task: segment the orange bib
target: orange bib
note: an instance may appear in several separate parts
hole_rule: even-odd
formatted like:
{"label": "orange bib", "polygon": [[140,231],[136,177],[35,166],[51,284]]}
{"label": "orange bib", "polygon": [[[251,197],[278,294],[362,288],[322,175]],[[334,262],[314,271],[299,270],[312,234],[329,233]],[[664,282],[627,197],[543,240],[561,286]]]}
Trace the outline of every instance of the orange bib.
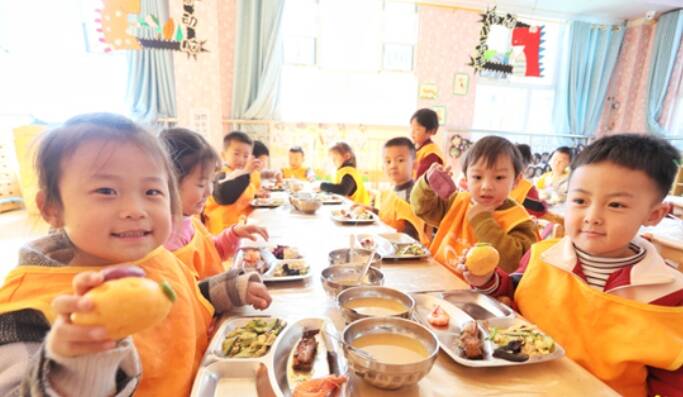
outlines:
{"label": "orange bib", "polygon": [[[204,209],[204,213],[206,216],[206,227],[212,234],[216,235],[220,233],[226,228],[237,223],[242,215],[248,216],[252,209],[250,203],[253,199],[257,190],[255,186],[254,175],[250,175],[250,183],[235,203],[227,205],[219,205],[212,196],[209,197]],[[228,173],[232,172],[232,169],[225,167],[224,172]]]}
{"label": "orange bib", "polygon": [[379,210],[379,216],[381,221],[402,233],[405,229],[405,222],[410,223],[417,230],[419,239],[424,245],[429,245],[429,241],[428,237],[425,233],[425,223],[418,217],[414,213],[411,208],[409,203],[399,197],[395,191],[382,192],[382,198]]}
{"label": "orange bib", "polygon": [[286,178],[292,178],[302,180],[308,180],[307,176],[309,168],[302,167],[297,169],[289,168],[284,168],[282,169],[283,177]]}
{"label": "orange bib", "polygon": [[355,167],[346,166],[337,170],[334,183],[337,184],[341,183],[342,179],[345,175],[350,175],[353,179],[356,184],[356,191],[349,198],[353,201],[360,204],[366,205],[370,205],[370,199],[369,195],[357,170]]}
{"label": "orange bib", "polygon": [[560,240],[548,240],[533,244],[529,263],[515,293],[515,300],[523,316],[536,324],[565,348],[568,356],[623,395],[628,396],[646,396],[647,365],[674,371],[683,365],[683,307],[667,307],[642,303],[593,289],[577,276],[544,262],[540,255]]}
{"label": "orange bib", "polygon": [[[430,250],[437,261],[451,270],[455,271],[455,263],[465,250],[478,242],[472,228],[467,219],[467,213],[471,205],[471,195],[467,192],[462,192],[457,194],[453,203],[439,225],[438,230],[430,246]],[[503,210],[493,212],[492,217],[501,227],[507,233],[520,224],[531,219],[525,209],[516,203],[513,207]]]}
{"label": "orange bib", "polygon": [[509,197],[516,201],[516,202],[522,205],[533,185],[529,180],[525,178],[521,178],[518,184],[514,187],[510,193]]}
{"label": "orange bib", "polygon": [[[213,307],[204,298],[198,289],[194,275],[180,263],[178,259],[163,247],[159,247],[137,263],[141,267],[146,271],[147,277],[157,281],[164,280],[170,283],[177,297],[167,318],[159,324],[141,332],[133,335],[133,341],[140,356],[143,370],[142,378],[135,396],[188,396],[201,359],[208,344],[208,336],[207,331],[213,315]],[[0,314],[25,309],[34,309],[43,313],[50,323],[54,322],[56,316],[50,304],[56,295],[73,293],[72,280],[77,273],[88,271],[98,271],[102,267],[78,266],[50,267],[40,266],[19,266],[10,272],[0,290]]]}
{"label": "orange bib", "polygon": [[221,258],[215,246],[211,235],[201,222],[196,217],[192,217],[192,223],[194,230],[194,235],[191,241],[186,245],[174,251],[174,255],[180,259],[191,271],[193,271],[199,280],[221,273],[225,271]]}
{"label": "orange bib", "polygon": [[[439,148],[434,142],[431,142],[419,148],[416,153],[416,160],[415,164],[419,165],[425,158],[432,154],[438,156],[442,163],[445,164],[444,157]],[[413,172],[413,179],[417,180],[417,166]]]}

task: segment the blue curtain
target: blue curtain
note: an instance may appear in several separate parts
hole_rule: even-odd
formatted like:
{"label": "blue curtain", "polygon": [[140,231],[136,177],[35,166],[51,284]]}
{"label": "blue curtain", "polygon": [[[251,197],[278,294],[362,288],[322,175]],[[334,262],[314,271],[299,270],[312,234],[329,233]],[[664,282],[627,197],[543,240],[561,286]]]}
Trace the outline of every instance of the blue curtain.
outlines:
{"label": "blue curtain", "polygon": [[567,53],[567,63],[561,76],[556,96],[554,123],[558,133],[570,133],[587,136],[592,134],[597,128],[600,118],[609,82],[616,63],[625,32],[623,26],[613,26],[597,25],[584,22],[574,21],[570,25]]}
{"label": "blue curtain", "polygon": [[237,11],[237,36],[235,63],[235,81],[233,87],[233,117],[243,119],[273,119],[276,113],[281,73],[283,61],[283,48],[281,30],[281,24],[284,7],[284,0],[238,0]]}
{"label": "blue curtain", "polygon": [[651,58],[649,67],[648,86],[647,109],[647,124],[648,128],[651,132],[662,134],[666,132],[659,122],[671,75],[682,37],[683,33],[683,10],[677,10],[665,14],[660,17],[656,25]]}
{"label": "blue curtain", "polygon": [[[139,51],[129,51],[127,101],[131,117],[136,120],[147,123],[152,123],[161,117],[176,117],[176,102],[173,57],[172,51],[149,49],[144,49]],[[162,25],[169,18],[169,9],[167,0],[141,0],[141,16],[153,15],[157,17]]]}

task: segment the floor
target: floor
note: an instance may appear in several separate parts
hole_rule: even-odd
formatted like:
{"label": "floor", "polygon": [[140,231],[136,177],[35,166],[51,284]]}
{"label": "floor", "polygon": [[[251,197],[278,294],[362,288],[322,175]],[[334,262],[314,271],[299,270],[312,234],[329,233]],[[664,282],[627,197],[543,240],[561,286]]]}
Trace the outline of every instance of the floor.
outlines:
{"label": "floor", "polygon": [[0,285],[10,270],[16,266],[18,257],[19,248],[27,242],[35,238],[47,234],[48,230],[48,226],[38,215],[30,215],[24,210],[15,210],[4,213],[0,213]]}

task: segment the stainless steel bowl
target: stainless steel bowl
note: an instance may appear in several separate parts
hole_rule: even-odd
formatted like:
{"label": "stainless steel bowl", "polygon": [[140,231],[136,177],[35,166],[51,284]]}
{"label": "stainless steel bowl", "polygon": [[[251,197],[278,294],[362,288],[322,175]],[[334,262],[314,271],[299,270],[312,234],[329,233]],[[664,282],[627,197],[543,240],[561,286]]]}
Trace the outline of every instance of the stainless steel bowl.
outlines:
{"label": "stainless steel bowl", "polygon": [[325,269],[321,272],[321,281],[324,289],[330,297],[335,298],[342,291],[349,288],[360,286],[382,286],[384,281],[384,276],[382,272],[376,268],[370,267],[362,283],[357,285],[348,283],[348,280],[356,280],[362,268],[355,266],[332,266]]}
{"label": "stainless steel bowl", "polygon": [[[346,248],[347,249],[338,249],[331,251],[328,255],[329,262],[331,266],[342,265],[348,265],[361,266],[367,263],[367,261],[372,251],[370,250],[360,248],[354,249],[353,259],[351,257],[350,249]],[[374,258],[371,264],[372,267],[380,268],[382,263],[382,257],[376,252]]]}
{"label": "stainless steel bowl", "polygon": [[305,193],[300,193],[298,194],[293,194],[289,196],[290,202],[296,210],[308,214],[313,214],[320,208],[322,204],[314,195]]}
{"label": "stainless steel bowl", "polygon": [[[413,321],[392,317],[385,317],[381,318],[367,318],[358,320],[348,325],[343,331],[342,338],[345,343],[344,352],[351,370],[367,382],[379,388],[386,389],[396,389],[417,383],[430,371],[436,359],[439,349],[439,343],[435,335],[427,328]],[[349,348],[346,344],[351,344],[357,339],[363,336],[377,333],[382,334],[388,333],[405,335],[422,343],[428,354],[427,358],[417,362],[408,364],[387,364],[368,359]]]}
{"label": "stainless steel bowl", "polygon": [[[410,318],[411,314],[415,307],[415,300],[409,295],[395,289],[384,287],[363,286],[357,287],[349,288],[341,292],[337,297],[337,303],[344,317],[347,322],[352,322],[362,318],[377,317],[395,317]],[[358,311],[348,307],[347,304],[359,298],[382,298],[396,301],[405,306],[406,310],[403,312],[387,316],[363,314]]]}

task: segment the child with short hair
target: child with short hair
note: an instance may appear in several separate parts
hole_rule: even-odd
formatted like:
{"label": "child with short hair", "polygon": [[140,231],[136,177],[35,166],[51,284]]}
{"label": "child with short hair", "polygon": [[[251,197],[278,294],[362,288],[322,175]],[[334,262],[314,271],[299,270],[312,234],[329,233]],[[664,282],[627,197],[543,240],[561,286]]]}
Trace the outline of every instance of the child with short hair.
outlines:
{"label": "child with short hair", "polygon": [[262,161],[252,156],[253,142],[246,133],[239,131],[233,131],[225,136],[223,140],[223,150],[221,154],[224,161],[223,171],[219,172],[214,183],[214,191],[207,201],[204,211],[206,228],[212,233],[216,235],[220,233],[226,228],[238,223],[241,217],[248,216],[252,209],[250,204],[258,191],[254,174],[262,166]]}
{"label": "child with short hair", "polygon": [[562,345],[567,355],[624,396],[682,396],[683,386],[683,273],[668,266],[652,244],[638,236],[641,226],[656,225],[667,213],[668,205],[663,202],[673,182],[680,159],[679,153],[668,142],[654,137],[629,134],[620,134],[599,139],[582,151],[572,164],[565,218],[566,235],[563,239],[545,240],[534,245],[516,273],[509,275],[499,271],[477,278],[464,270],[464,277],[473,286],[490,295],[512,297],[521,314]]}
{"label": "child with short hair", "polygon": [[554,151],[549,162],[551,170],[540,176],[535,186],[539,189],[539,197],[543,200],[545,200],[552,204],[563,203],[566,199],[569,174],[569,166],[572,160],[572,149],[566,146],[561,146]]}
{"label": "child with short hair", "polygon": [[[173,220],[180,212],[177,189],[168,158],[154,136],[124,117],[103,113],[77,116],[42,136],[36,158],[39,186],[36,200],[42,216],[57,232],[27,244],[20,253],[20,265],[10,272],[0,290],[0,395],[130,396],[187,396],[208,343],[208,331],[214,312],[223,312],[246,302],[264,309],[271,302],[264,285],[247,277],[238,280],[236,272],[221,274],[197,284],[194,274],[162,245],[168,238]],[[103,283],[106,271],[114,264],[135,264],[143,269],[149,279],[168,282],[177,297],[167,317],[158,324],[120,340],[112,340],[103,326],[78,325],[71,322],[71,314],[93,311],[94,303],[82,294]]]}
{"label": "child with short hair", "polygon": [[211,194],[216,167],[220,161],[219,155],[200,134],[184,128],[171,128],[161,132],[160,139],[165,146],[173,165],[178,185],[182,208],[182,219],[177,222],[170,237],[164,245],[196,273],[200,280],[226,271],[222,263],[233,256],[241,238],[255,239],[254,235],[259,235],[268,240],[267,230],[256,225],[237,224],[225,229],[216,236],[212,236],[198,218],[208,198]]}
{"label": "child with short hair", "polygon": [[294,146],[289,149],[288,157],[289,163],[289,167],[282,169],[282,176],[285,178],[291,178],[295,179],[312,181],[316,178],[314,172],[311,168],[303,166],[304,158],[304,149],[300,146]]}
{"label": "child with short hair", "polygon": [[510,197],[519,203],[522,204],[529,214],[539,218],[543,217],[547,212],[547,204],[539,198],[539,195],[533,183],[526,178],[525,174],[528,167],[532,160],[531,147],[526,144],[515,144],[518,150],[523,164],[522,176],[520,180],[511,192]]}
{"label": "child with short hair", "polygon": [[434,110],[427,108],[423,108],[416,111],[411,118],[410,122],[411,126],[411,135],[416,148],[416,168],[412,179],[416,180],[426,172],[433,163],[444,165],[444,156],[438,146],[431,140],[433,136],[437,134],[439,126],[438,114]]}
{"label": "child with short hair", "polygon": [[439,197],[428,181],[432,172],[444,172],[448,170],[435,163],[425,175],[419,179],[411,194],[411,205],[414,212],[428,224],[439,228],[430,246],[431,253],[439,263],[454,271],[461,256],[477,242],[488,242],[499,251],[500,257],[499,267],[508,272],[515,270],[521,257],[538,238],[536,226],[524,208],[509,197],[511,190],[521,177],[522,166],[518,151],[507,139],[495,136],[487,136],[477,141],[464,156],[462,167],[467,185],[467,192],[455,192],[446,198]]}
{"label": "child with short hair", "polygon": [[337,168],[334,183],[323,182],[320,186],[320,190],[326,192],[339,194],[347,197],[356,203],[364,205],[369,205],[370,201],[370,197],[365,187],[361,176],[356,167],[356,157],[351,147],[346,142],[339,142],[330,148],[330,155],[334,164]]}

